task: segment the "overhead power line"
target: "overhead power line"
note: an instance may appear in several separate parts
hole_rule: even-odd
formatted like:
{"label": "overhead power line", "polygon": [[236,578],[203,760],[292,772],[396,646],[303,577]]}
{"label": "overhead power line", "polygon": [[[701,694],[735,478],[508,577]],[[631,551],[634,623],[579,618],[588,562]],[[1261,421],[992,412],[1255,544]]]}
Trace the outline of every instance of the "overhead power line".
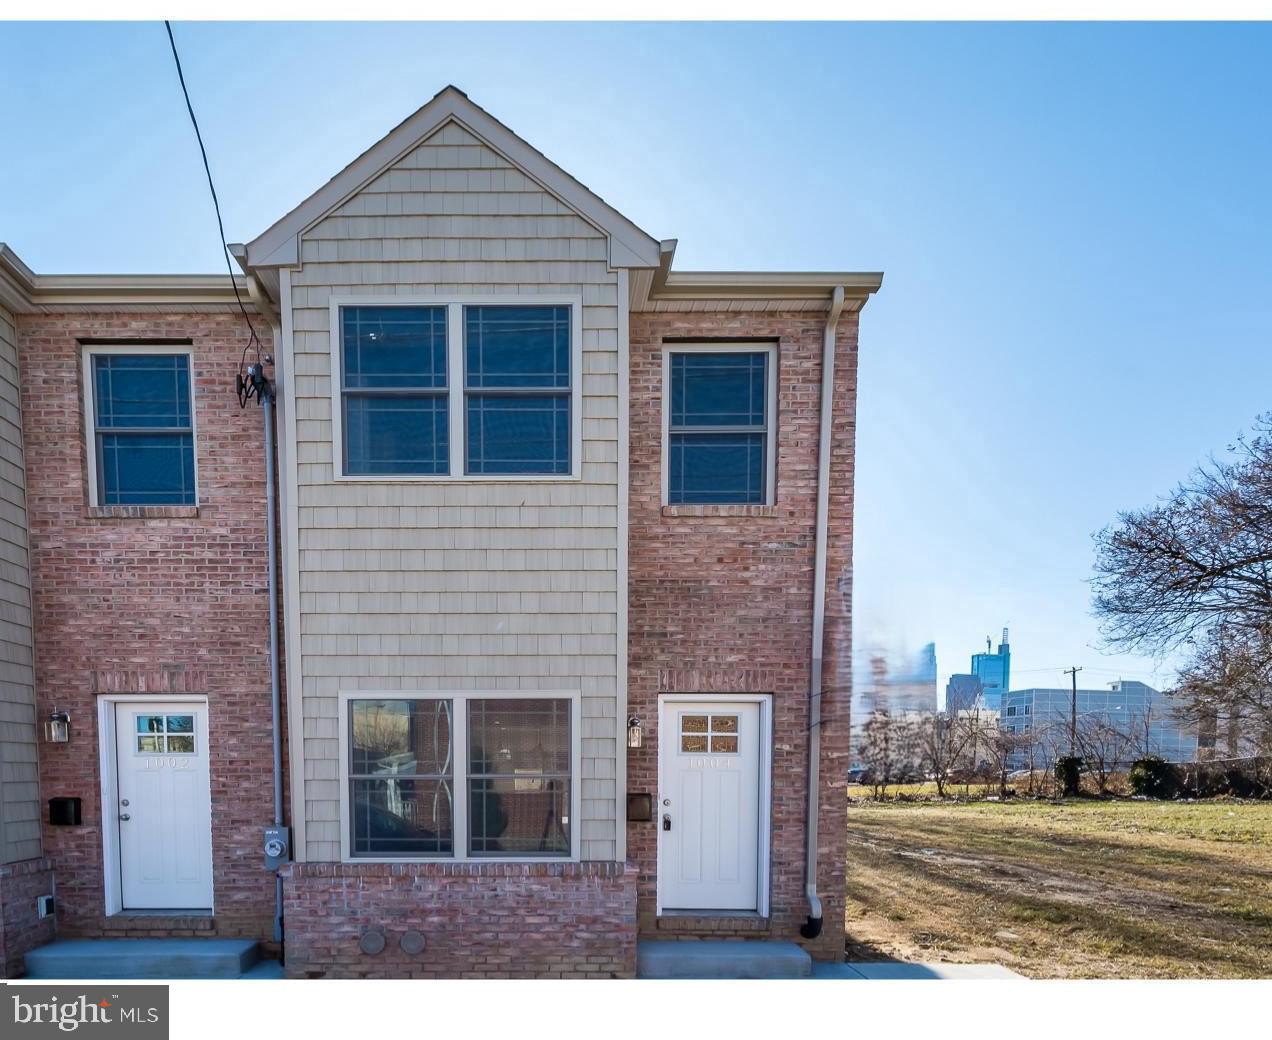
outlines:
{"label": "overhead power line", "polygon": [[[237,383],[240,405],[245,406],[248,400],[260,393],[263,377],[261,343],[253,322],[245,306],[239,290],[224,230],[223,220],[207,153],[185,80],[182,66],[170,21],[164,22],[185,103],[197,140],[214,208],[223,255],[236,301],[250,333],[249,339],[244,348],[240,361]],[[249,369],[245,378],[244,368],[248,351],[255,347],[256,365]]]}

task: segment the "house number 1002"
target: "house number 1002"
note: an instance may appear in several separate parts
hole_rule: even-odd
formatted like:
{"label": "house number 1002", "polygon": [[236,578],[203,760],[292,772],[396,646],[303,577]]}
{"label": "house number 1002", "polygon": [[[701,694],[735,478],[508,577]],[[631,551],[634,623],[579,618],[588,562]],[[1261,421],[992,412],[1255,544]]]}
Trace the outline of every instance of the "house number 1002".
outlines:
{"label": "house number 1002", "polygon": [[191,763],[188,758],[168,757],[150,757],[145,760],[145,770],[157,770],[168,768],[179,770],[187,770],[191,768]]}

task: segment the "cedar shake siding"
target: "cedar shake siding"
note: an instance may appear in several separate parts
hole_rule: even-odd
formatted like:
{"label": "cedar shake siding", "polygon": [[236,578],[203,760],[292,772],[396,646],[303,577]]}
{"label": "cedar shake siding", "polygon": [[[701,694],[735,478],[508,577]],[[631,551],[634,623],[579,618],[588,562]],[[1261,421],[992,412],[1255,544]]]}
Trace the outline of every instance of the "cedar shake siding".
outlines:
{"label": "cedar shake siding", "polygon": [[[546,690],[581,695],[581,819],[575,821],[583,861],[614,861],[617,856],[618,531],[618,275],[607,267],[605,235],[453,121],[437,130],[300,237],[301,264],[289,278],[293,345],[290,367],[294,417],[297,531],[299,612],[298,683],[302,699],[304,779],[304,859],[318,862],[341,860],[338,700],[340,692]],[[531,303],[543,296],[575,298],[581,307],[581,400],[582,454],[579,480],[336,480],[332,390],[331,298],[420,301],[515,296]]]}
{"label": "cedar shake siding", "polygon": [[17,317],[0,305],[0,979],[22,975],[22,956],[30,949],[54,938],[54,917],[38,918],[37,897],[54,892],[49,860],[43,858],[40,831],[41,807],[38,756],[40,721],[36,716],[33,635],[26,495],[26,472],[21,409]]}

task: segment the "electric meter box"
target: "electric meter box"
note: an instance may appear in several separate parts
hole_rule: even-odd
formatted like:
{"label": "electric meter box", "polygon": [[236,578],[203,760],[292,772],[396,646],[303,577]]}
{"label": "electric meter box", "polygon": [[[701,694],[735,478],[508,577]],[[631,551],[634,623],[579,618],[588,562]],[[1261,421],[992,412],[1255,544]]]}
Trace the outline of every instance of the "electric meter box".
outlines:
{"label": "electric meter box", "polygon": [[264,846],[265,864],[268,869],[276,869],[290,860],[290,839],[289,828],[282,826],[269,826],[264,829]]}

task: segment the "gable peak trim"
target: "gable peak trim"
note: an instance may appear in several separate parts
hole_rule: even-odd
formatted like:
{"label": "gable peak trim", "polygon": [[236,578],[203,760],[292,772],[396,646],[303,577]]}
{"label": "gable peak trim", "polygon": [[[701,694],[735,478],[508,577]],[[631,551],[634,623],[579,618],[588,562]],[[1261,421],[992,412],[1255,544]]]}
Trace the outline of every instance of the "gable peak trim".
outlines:
{"label": "gable peak trim", "polygon": [[255,268],[299,265],[299,240],[303,233],[451,123],[457,124],[481,144],[490,148],[607,236],[610,245],[610,267],[652,267],[658,265],[660,244],[601,198],[472,101],[460,89],[449,85],[340,171],[334,177],[246,246],[248,266]]}

